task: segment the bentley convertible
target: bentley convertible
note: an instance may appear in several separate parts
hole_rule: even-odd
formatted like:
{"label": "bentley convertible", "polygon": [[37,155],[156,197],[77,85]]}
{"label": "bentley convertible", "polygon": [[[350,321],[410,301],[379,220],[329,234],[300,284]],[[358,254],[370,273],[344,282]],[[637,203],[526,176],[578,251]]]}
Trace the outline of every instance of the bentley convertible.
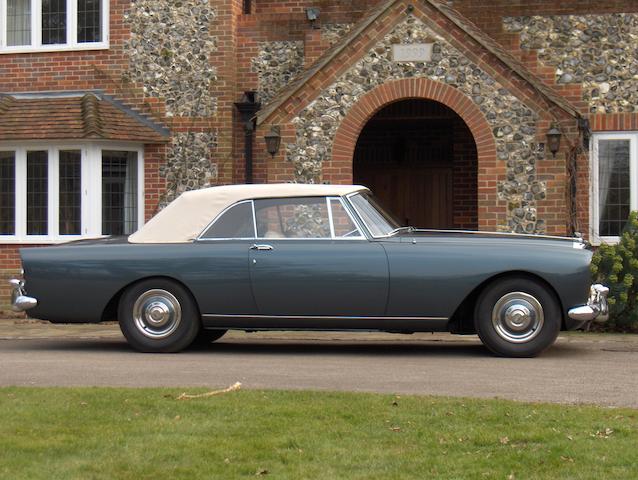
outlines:
{"label": "bentley convertible", "polygon": [[141,352],[178,352],[197,341],[215,341],[228,330],[354,330],[404,333],[448,331],[459,334],[477,334],[490,351],[502,356],[533,357],[553,344],[561,330],[581,329],[593,321],[607,321],[607,287],[590,284],[589,266],[592,254],[582,239],[455,231],[428,231],[399,225],[380,207],[366,187],[285,184],[222,186],[184,193],[131,237],[84,240],[58,246],[22,249],[23,279],[12,280],[14,309],[53,323],[87,323],[117,320],[128,342]]}

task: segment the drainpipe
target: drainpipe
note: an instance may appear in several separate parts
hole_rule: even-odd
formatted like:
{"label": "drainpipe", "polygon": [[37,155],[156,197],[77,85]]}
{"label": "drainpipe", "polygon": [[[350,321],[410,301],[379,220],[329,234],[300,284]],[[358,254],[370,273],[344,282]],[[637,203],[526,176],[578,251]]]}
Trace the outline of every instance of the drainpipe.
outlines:
{"label": "drainpipe", "polygon": [[253,184],[253,154],[254,134],[256,125],[254,117],[261,106],[257,96],[257,92],[253,91],[246,91],[243,96],[241,102],[234,103],[239,112],[241,121],[244,125],[245,139],[244,143],[245,153],[245,184]]}

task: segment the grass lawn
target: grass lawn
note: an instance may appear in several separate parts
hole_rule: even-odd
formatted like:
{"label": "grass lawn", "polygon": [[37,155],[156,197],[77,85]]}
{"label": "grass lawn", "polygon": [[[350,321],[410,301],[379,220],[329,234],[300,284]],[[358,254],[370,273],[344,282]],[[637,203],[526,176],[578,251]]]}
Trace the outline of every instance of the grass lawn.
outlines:
{"label": "grass lawn", "polygon": [[480,400],[362,394],[266,391],[241,391],[204,399],[176,401],[182,389],[50,389],[0,388],[0,479],[229,479],[238,478],[309,479],[399,479],[403,478],[482,479],[638,479],[638,410],[529,404],[495,400]]}

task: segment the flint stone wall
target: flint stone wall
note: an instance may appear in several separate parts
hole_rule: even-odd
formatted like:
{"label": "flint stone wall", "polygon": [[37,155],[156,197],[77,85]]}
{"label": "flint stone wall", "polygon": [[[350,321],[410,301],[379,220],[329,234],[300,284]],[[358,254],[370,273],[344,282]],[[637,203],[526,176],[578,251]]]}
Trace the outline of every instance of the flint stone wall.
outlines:
{"label": "flint stone wall", "polygon": [[262,104],[266,104],[297,77],[297,75],[303,71],[304,65],[304,42],[300,41],[274,41],[261,43],[259,54],[252,61],[252,69],[258,76],[258,81],[259,97]]}
{"label": "flint stone wall", "polygon": [[215,185],[218,175],[218,167],[213,158],[213,153],[217,147],[217,135],[213,133],[202,133],[185,132],[174,134],[168,150],[166,163],[160,167],[160,176],[166,180],[166,190],[160,202],[160,208],[164,207],[173,200],[186,191],[194,190]]}
{"label": "flint stone wall", "polygon": [[130,59],[129,79],[142,84],[146,95],[161,98],[166,101],[167,116],[200,117],[209,117],[215,113],[217,101],[212,92],[217,79],[216,70],[210,63],[212,55],[217,51],[217,38],[210,33],[210,25],[215,17],[215,12],[208,0],[134,0],[124,19],[131,27],[131,39],[125,43],[125,51]]}
{"label": "flint stone wall", "polygon": [[[409,16],[348,71],[337,80],[293,120],[296,130],[296,142],[286,145],[286,158],[294,165],[295,181],[302,183],[316,183],[321,181],[323,162],[331,157],[334,138],[338,128],[352,106],[373,89],[388,81],[413,77],[427,78],[453,86],[472,99],[484,114],[493,131],[496,142],[498,159],[507,164],[507,178],[498,184],[498,196],[508,202],[508,223],[498,227],[503,230],[532,233],[544,233],[546,223],[537,217],[536,203],[546,197],[546,184],[537,180],[536,162],[544,158],[544,149],[535,143],[538,115],[514,96],[506,89],[414,16]],[[395,63],[392,59],[392,44],[435,43],[432,61],[425,63]]]}
{"label": "flint stone wall", "polygon": [[556,81],[560,84],[581,84],[583,88],[583,100],[589,103],[590,113],[638,112],[638,14],[599,14],[593,15],[535,16],[505,17],[504,22],[505,31],[520,33],[521,49],[538,50],[538,58],[543,64],[556,67]]}
{"label": "flint stone wall", "polygon": [[354,24],[349,23],[347,24],[325,24],[321,26],[321,31],[322,39],[328,42],[330,46],[334,45],[336,43],[348,33],[352,28]]}

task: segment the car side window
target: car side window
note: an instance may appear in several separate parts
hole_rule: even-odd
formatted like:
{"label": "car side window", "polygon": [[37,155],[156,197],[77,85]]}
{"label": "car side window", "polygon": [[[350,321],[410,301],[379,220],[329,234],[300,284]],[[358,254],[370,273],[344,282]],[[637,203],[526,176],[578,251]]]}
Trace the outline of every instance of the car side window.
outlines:
{"label": "car side window", "polygon": [[337,238],[363,238],[363,235],[344,206],[341,200],[333,197],[330,201],[331,213],[333,225],[334,237]]}
{"label": "car side window", "polygon": [[292,198],[255,200],[255,210],[258,238],[287,238],[308,239],[313,238],[328,239],[332,238],[326,197],[310,197],[308,198]]}
{"label": "car side window", "polygon": [[249,201],[240,203],[232,207],[222,214],[208,230],[203,234],[201,238],[206,239],[228,239],[251,238],[255,238],[252,204],[253,203]]}

